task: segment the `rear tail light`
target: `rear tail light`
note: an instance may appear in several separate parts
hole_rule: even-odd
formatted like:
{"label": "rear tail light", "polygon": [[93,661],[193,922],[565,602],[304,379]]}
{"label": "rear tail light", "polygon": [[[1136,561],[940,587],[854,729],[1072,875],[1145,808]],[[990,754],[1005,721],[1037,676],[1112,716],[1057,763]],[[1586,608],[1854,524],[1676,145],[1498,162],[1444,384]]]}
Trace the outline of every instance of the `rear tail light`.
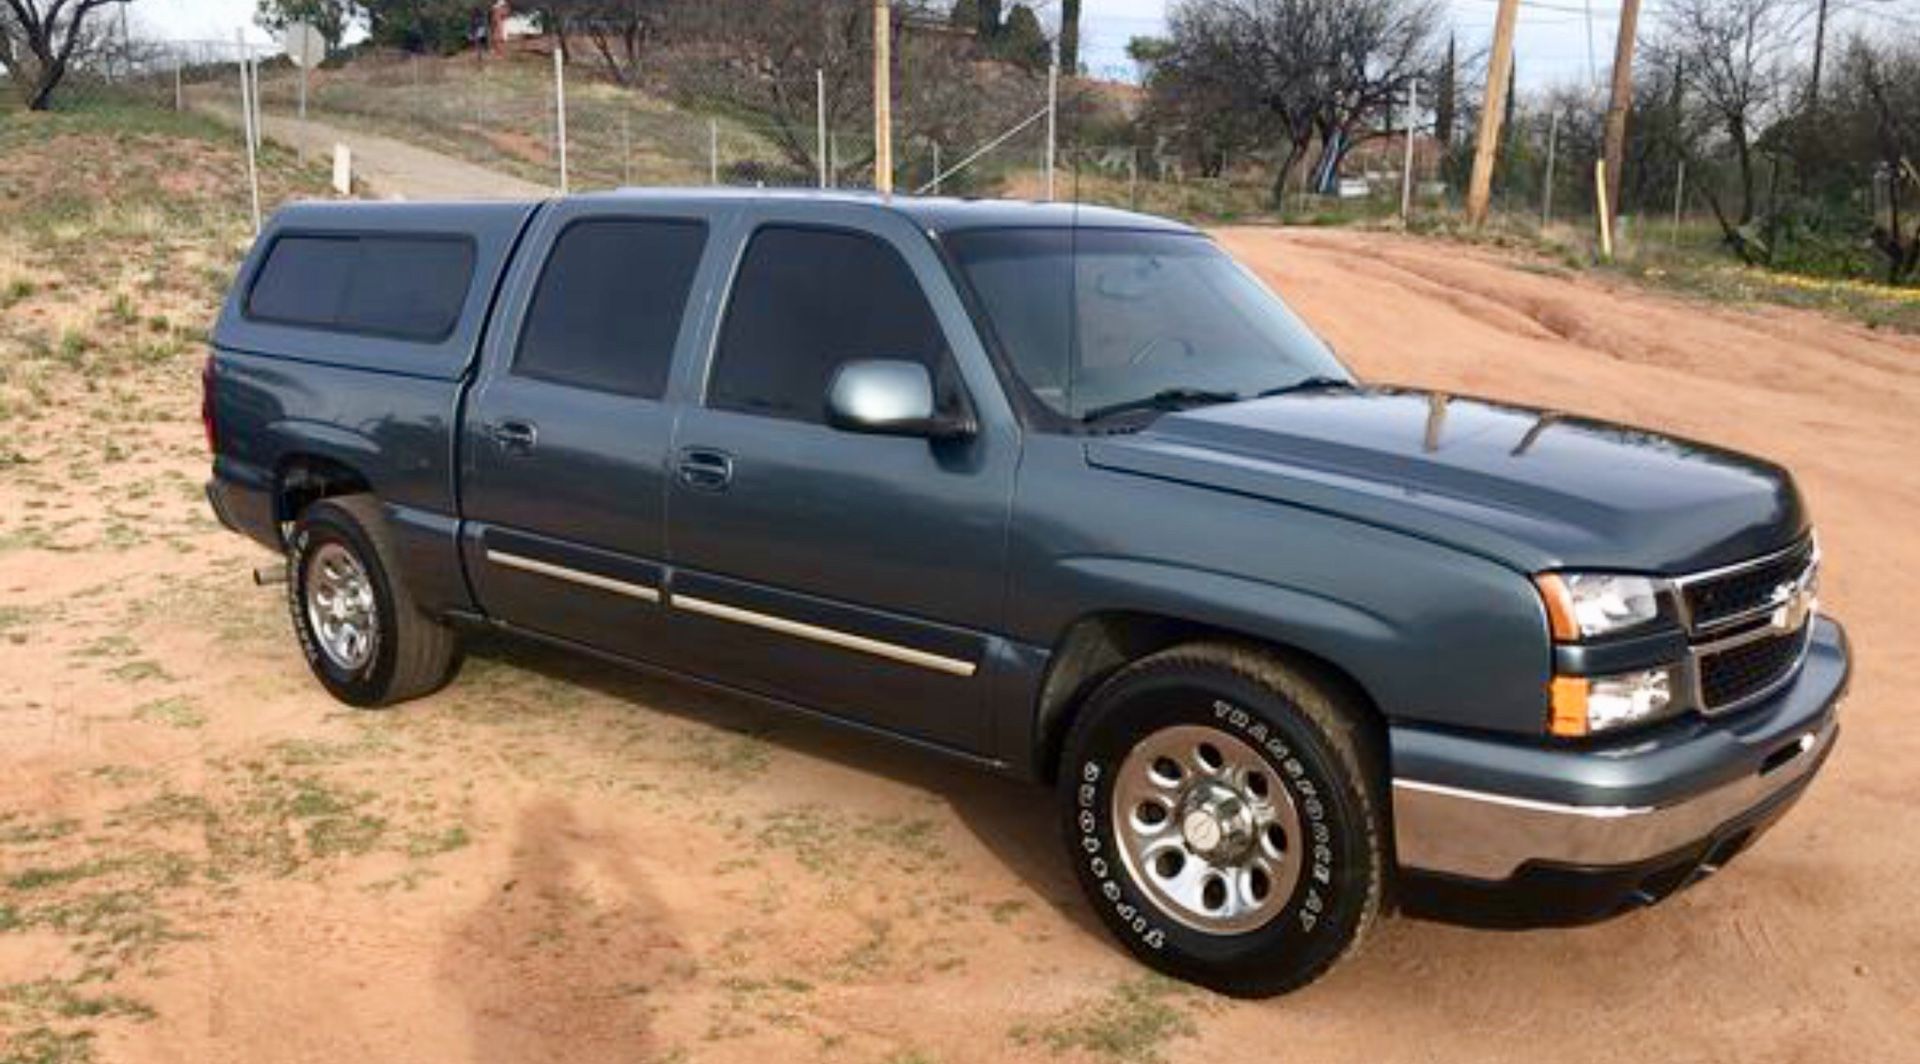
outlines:
{"label": "rear tail light", "polygon": [[214,395],[214,383],[215,367],[213,355],[209,354],[203,366],[201,374],[202,391],[201,416],[206,442],[209,452],[217,452]]}

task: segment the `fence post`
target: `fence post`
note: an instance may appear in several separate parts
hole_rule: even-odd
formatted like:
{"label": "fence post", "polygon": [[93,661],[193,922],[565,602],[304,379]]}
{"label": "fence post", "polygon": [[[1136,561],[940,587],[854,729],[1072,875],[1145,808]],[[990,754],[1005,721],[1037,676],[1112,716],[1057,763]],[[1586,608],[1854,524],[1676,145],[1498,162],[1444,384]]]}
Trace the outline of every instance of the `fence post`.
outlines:
{"label": "fence post", "polygon": [[1405,133],[1405,145],[1403,169],[1403,182],[1401,211],[1403,226],[1410,224],[1413,190],[1414,141],[1416,124],[1417,79],[1409,79]]}
{"label": "fence post", "polygon": [[933,173],[931,185],[933,194],[937,197],[940,193],[941,173],[941,149],[938,141],[934,141],[931,146],[932,150],[932,163]]}
{"label": "fence post", "polygon": [[1672,232],[1672,244],[1677,247],[1679,242],[1684,197],[1686,168],[1684,158],[1677,163],[1676,188],[1674,206]]}
{"label": "fence post", "polygon": [[567,112],[565,94],[564,59],[562,50],[557,39],[553,49],[553,67],[555,86],[555,129],[556,149],[559,171],[559,191],[562,196],[569,194],[567,131]]}
{"label": "fence post", "polygon": [[816,152],[818,160],[819,180],[819,187],[823,189],[829,187],[828,168],[826,107],[824,77],[824,71],[816,67]]}
{"label": "fence post", "polygon": [[1052,42],[1048,81],[1048,92],[1046,134],[1046,141],[1044,153],[1045,177],[1044,181],[1045,199],[1050,202],[1055,200],[1055,182],[1057,121],[1058,83],[1060,70],[1059,59],[1059,43],[1057,38]]}
{"label": "fence post", "polygon": [[1551,118],[1547,161],[1543,193],[1542,226],[1551,225],[1559,116],[1557,112]]}
{"label": "fence post", "polygon": [[1595,173],[1596,195],[1599,217],[1600,248],[1603,261],[1611,262],[1614,254],[1610,206],[1608,201],[1605,159],[1596,160]]}
{"label": "fence post", "polygon": [[246,43],[244,28],[235,31],[240,53],[239,68],[242,93],[243,133],[246,142],[249,185],[251,198],[253,224],[257,237],[261,228],[261,212],[255,139],[255,113],[252,97],[254,89],[248,70],[250,51]]}
{"label": "fence post", "polygon": [[184,111],[184,100],[182,80],[182,63],[179,57],[175,56],[173,71],[175,109],[177,113]]}
{"label": "fence post", "polygon": [[623,93],[621,111],[622,157],[622,186],[632,186],[632,173],[630,115],[631,102]]}
{"label": "fence post", "polygon": [[1137,210],[1139,206],[1138,199],[1138,175],[1139,147],[1135,145],[1130,148],[1128,175],[1129,209]]}
{"label": "fence post", "polygon": [[717,120],[709,118],[709,168],[710,185],[719,185]]}

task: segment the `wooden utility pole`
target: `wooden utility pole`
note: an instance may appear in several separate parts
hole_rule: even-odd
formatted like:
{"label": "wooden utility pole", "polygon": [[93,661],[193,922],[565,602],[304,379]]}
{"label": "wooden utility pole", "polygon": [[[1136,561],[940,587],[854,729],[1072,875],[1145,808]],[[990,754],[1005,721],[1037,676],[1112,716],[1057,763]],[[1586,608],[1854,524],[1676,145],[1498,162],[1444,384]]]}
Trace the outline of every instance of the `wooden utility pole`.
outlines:
{"label": "wooden utility pole", "polygon": [[1808,102],[1817,107],[1819,100],[1823,68],[1824,46],[1828,17],[1829,0],[1820,0],[1818,7],[1815,41]]}
{"label": "wooden utility pole", "polygon": [[1480,117],[1467,208],[1468,221],[1475,226],[1483,224],[1488,212],[1493,168],[1497,153],[1513,61],[1512,46],[1520,0],[1500,0],[1487,76],[1487,85]]}
{"label": "wooden utility pole", "polygon": [[1640,0],[1622,0],[1619,28],[1611,82],[1611,97],[1605,121],[1603,154],[1606,164],[1607,194],[1606,198],[1611,214],[1607,220],[1610,228],[1621,208],[1620,193],[1627,125],[1633,94],[1633,65]]}
{"label": "wooden utility pole", "polygon": [[875,148],[874,157],[874,172],[875,190],[889,196],[893,190],[890,102],[890,39],[891,35],[890,0],[873,0],[873,50],[874,54],[873,95]]}

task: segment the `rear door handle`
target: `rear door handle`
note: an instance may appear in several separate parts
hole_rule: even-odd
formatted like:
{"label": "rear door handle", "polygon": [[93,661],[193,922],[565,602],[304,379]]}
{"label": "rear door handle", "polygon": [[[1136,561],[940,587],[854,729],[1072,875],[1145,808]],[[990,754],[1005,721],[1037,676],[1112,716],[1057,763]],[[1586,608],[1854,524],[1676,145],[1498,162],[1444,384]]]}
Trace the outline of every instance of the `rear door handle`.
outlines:
{"label": "rear door handle", "polygon": [[723,491],[730,485],[733,475],[733,459],[726,453],[712,449],[695,447],[683,450],[678,458],[677,477],[683,484],[695,489],[709,491]]}
{"label": "rear door handle", "polygon": [[537,442],[537,426],[530,422],[515,420],[507,420],[489,426],[487,432],[497,446],[504,451],[522,454],[532,452]]}

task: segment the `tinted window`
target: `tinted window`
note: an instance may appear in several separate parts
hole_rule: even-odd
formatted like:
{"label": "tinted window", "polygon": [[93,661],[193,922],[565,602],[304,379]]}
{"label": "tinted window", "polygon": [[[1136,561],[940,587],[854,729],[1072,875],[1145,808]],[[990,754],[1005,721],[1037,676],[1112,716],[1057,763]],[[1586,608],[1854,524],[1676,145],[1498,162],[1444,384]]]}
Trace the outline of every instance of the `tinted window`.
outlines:
{"label": "tinted window", "polygon": [[542,273],[519,342],[514,373],[581,387],[652,398],[663,394],[678,332],[705,240],[705,226],[698,222],[608,220],[576,222],[561,234]]}
{"label": "tinted window", "polygon": [[456,326],[473,276],[474,252],[470,242],[455,238],[353,235],[286,235],[276,239],[248,295],[247,314],[251,318],[303,327],[383,335],[426,341],[442,339]]}
{"label": "tinted window", "polygon": [[871,237],[838,231],[771,227],[756,233],[739,268],[710,383],[708,403],[715,408],[807,421],[823,421],[826,389],[834,369],[844,361],[880,358],[919,361],[939,378],[945,346],[938,324],[913,273],[893,248]]}

